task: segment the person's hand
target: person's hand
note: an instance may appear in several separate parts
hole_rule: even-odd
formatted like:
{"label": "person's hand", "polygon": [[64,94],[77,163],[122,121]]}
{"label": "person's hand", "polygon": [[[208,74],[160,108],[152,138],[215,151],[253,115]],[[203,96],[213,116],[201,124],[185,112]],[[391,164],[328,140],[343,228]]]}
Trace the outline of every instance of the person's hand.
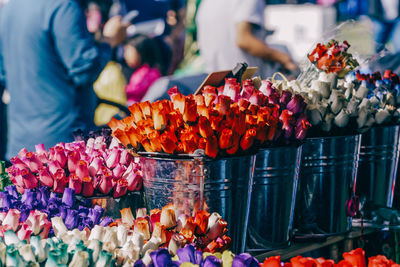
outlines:
{"label": "person's hand", "polygon": [[126,30],[129,25],[129,23],[122,23],[122,17],[120,16],[114,16],[108,20],[104,26],[103,33],[104,38],[105,36],[105,41],[111,45],[113,47],[117,46],[118,45],[124,41],[126,37]]}

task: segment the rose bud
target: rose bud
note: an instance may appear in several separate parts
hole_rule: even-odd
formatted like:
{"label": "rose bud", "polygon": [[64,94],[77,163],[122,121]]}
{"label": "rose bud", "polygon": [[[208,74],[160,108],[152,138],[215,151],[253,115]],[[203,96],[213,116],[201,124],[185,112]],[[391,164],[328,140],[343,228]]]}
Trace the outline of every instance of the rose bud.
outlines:
{"label": "rose bud", "polygon": [[199,132],[202,137],[206,138],[211,135],[213,134],[213,129],[212,131],[211,125],[209,121],[206,117],[200,116],[199,119]]}
{"label": "rose bud", "polygon": [[93,195],[94,191],[93,179],[91,177],[87,176],[81,179],[82,183],[82,195],[86,197],[91,197]]}
{"label": "rose bud", "polygon": [[325,115],[325,117],[321,127],[323,131],[328,132],[331,130],[333,122],[333,120],[335,117],[333,114],[329,113]]}
{"label": "rose bud", "polygon": [[162,147],[160,137],[159,138],[160,134],[156,131],[151,132],[153,133],[148,134],[148,139],[152,148],[153,151],[156,152],[160,152],[162,151]]}
{"label": "rose bud", "polygon": [[185,96],[182,95],[179,91],[176,85],[173,88],[169,89],[168,93],[173,104],[174,109],[177,110],[182,114],[184,113],[185,103]]}
{"label": "rose bud", "polygon": [[82,183],[81,179],[74,174],[70,174],[69,179],[68,187],[72,189],[74,189],[76,194],[80,194],[82,190]]}
{"label": "rose bud", "polygon": [[208,108],[214,102],[217,97],[216,90],[215,92],[215,87],[214,87],[207,85],[203,88],[203,92],[202,93],[204,97],[205,101],[205,104]]}
{"label": "rose bud", "polygon": [[138,218],[135,220],[134,227],[134,233],[139,233],[143,234],[143,236],[145,240],[149,240],[150,239],[150,235],[149,224],[148,220],[144,218]]}
{"label": "rose bud", "polygon": [[111,177],[111,172],[107,172],[103,175],[102,175],[99,181],[98,185],[98,189],[102,194],[106,195],[110,192],[113,187],[112,176]]}
{"label": "rose bud", "polygon": [[167,231],[165,226],[158,222],[159,223],[155,223],[154,228],[153,226],[152,238],[159,238],[162,245],[168,242],[169,241],[168,238],[169,235]]}
{"label": "rose bud", "polygon": [[308,118],[309,118],[312,125],[315,126],[319,125],[322,121],[322,115],[317,106],[315,105],[309,105],[307,106],[307,110]]}
{"label": "rose bud", "polygon": [[168,229],[176,226],[176,220],[174,207],[170,204],[162,208],[161,216],[160,219],[160,223],[166,227]]}
{"label": "rose bud", "polygon": [[210,157],[215,158],[217,155],[219,151],[218,145],[218,141],[216,137],[213,135],[212,135],[207,138],[207,143],[205,149],[205,154]]}
{"label": "rose bud", "polygon": [[38,186],[38,181],[34,175],[29,171],[26,169],[22,169],[24,170],[21,170],[20,174],[23,180],[24,186],[24,188],[29,189],[30,189],[34,188]]}
{"label": "rose bud", "polygon": [[137,209],[136,210],[136,217],[138,218],[147,216],[147,212],[146,208],[139,208]]}
{"label": "rose bud", "polygon": [[7,213],[7,214],[3,221],[1,225],[7,225],[13,228],[14,233],[17,229],[19,224],[20,214],[21,214],[19,210],[15,209],[10,209]]}
{"label": "rose bud", "polygon": [[133,157],[127,150],[123,149],[121,152],[120,157],[120,164],[122,164],[124,166],[129,166],[129,165],[133,159]]}
{"label": "rose bud", "polygon": [[42,229],[39,235],[41,239],[45,239],[48,238],[49,233],[51,228],[52,228],[52,223],[46,219],[47,220],[41,221],[40,228]]}
{"label": "rose bud", "polygon": [[293,112],[292,112],[288,110],[283,110],[279,118],[279,119],[282,123],[283,124],[282,127],[283,130],[287,130],[294,124],[295,120],[295,118],[293,116]]}
{"label": "rose bud", "polygon": [[203,235],[201,234],[206,234],[208,227],[208,220],[210,216],[210,215],[207,211],[201,210],[202,211],[197,211],[194,217],[195,217],[195,222],[197,226],[196,230],[196,234]]}
{"label": "rose bud", "polygon": [[64,167],[65,166],[67,161],[66,152],[64,148],[60,145],[56,145],[55,148],[55,152],[54,159],[59,163],[60,167]]}
{"label": "rose bud", "polygon": [[187,98],[186,97],[184,104],[183,120],[186,122],[195,122],[197,119],[197,109],[196,102]]}
{"label": "rose bud", "polygon": [[23,223],[17,233],[17,237],[22,241],[23,240],[29,241],[29,239],[32,233],[32,231],[29,226],[25,223]]}
{"label": "rose bud", "polygon": [[121,164],[118,163],[115,167],[112,172],[114,177],[119,179],[120,178],[121,178],[123,174],[126,170],[126,167],[121,165]]}
{"label": "rose bud", "polygon": [[240,142],[240,146],[242,149],[244,151],[248,149],[253,145],[256,134],[256,131],[253,129],[248,129],[245,134],[241,139]]}
{"label": "rose bud", "polygon": [[17,156],[16,156],[10,159],[11,164],[12,163],[14,167],[19,169],[22,170],[26,168],[28,168],[28,166]]}
{"label": "rose bud", "polygon": [[84,179],[82,178],[89,176],[88,165],[87,167],[87,162],[83,160],[79,160],[78,165],[76,169],[75,175],[76,174],[80,179]]}
{"label": "rose bud", "polygon": [[[128,107],[128,108],[131,113],[131,119],[132,117],[134,121],[139,121],[143,119],[144,119],[144,117],[141,109],[139,104],[137,103],[135,103]],[[124,122],[120,122],[123,124],[118,127],[121,129],[123,129],[125,124]],[[114,129],[110,126],[109,124],[110,128]]]}
{"label": "rose bud", "polygon": [[129,143],[130,145],[130,140],[128,136],[126,135],[125,131],[124,131],[120,129],[115,129],[117,130],[113,130],[113,136],[115,136],[121,143],[124,147],[128,147]]}
{"label": "rose bud", "polygon": [[240,87],[240,83],[237,83],[237,80],[234,78],[226,78],[225,80],[225,84],[223,88],[222,95],[228,96],[231,100],[236,102],[239,98],[241,88]]}
{"label": "rose bud", "polygon": [[194,94],[194,99],[195,101],[197,106],[204,106],[205,108],[205,99],[203,95],[199,94],[195,95]]}
{"label": "rose bud", "polygon": [[120,210],[121,215],[122,223],[126,225],[130,228],[134,225],[135,219],[130,208],[125,208]]}
{"label": "rose bud", "polygon": [[232,147],[233,143],[233,133],[231,129],[224,128],[226,129],[223,129],[219,138],[219,147],[222,149],[227,149]]}
{"label": "rose bud", "polygon": [[112,169],[119,163],[120,159],[121,150],[119,149],[114,149],[110,151],[108,156],[106,160],[106,166],[111,169]]}
{"label": "rose bud", "polygon": [[183,247],[185,243],[185,238],[184,236],[180,234],[174,233],[172,236],[168,246],[168,252],[172,255],[176,255],[178,249],[183,248]]}
{"label": "rose bud", "polygon": [[33,152],[27,152],[25,156],[24,161],[29,168],[32,173],[37,173],[39,170],[43,165],[42,163],[36,156]]}
{"label": "rose bud", "polygon": [[67,163],[68,169],[70,173],[75,173],[76,169],[77,169],[78,163],[80,159],[80,154],[76,151],[69,151],[67,154]]}
{"label": "rose bud", "polygon": [[42,166],[39,171],[38,177],[41,184],[42,185],[49,187],[53,187],[54,180],[49,171],[48,167],[44,166]]}
{"label": "rose bud", "polygon": [[126,195],[128,187],[128,183],[127,183],[126,179],[120,178],[122,179],[119,179],[115,187],[114,186],[114,190],[113,197],[116,198],[121,197],[125,195]]}
{"label": "rose bud", "polygon": [[239,149],[240,141],[240,136],[237,132],[233,132],[232,140],[232,144],[233,144],[231,148],[227,149],[226,152],[230,155],[234,155],[237,151]]}
{"label": "rose bud", "polygon": [[256,90],[255,90],[251,96],[250,96],[248,100],[249,100],[250,104],[257,105],[262,105],[263,103],[264,98],[264,94],[263,94],[260,92]]}
{"label": "rose bud", "polygon": [[165,153],[173,154],[175,151],[177,147],[176,142],[175,144],[174,139],[176,139],[176,135],[175,137],[174,134],[168,133],[164,133],[160,136],[161,146],[162,148]]}
{"label": "rose bud", "polygon": [[253,93],[254,89],[254,84],[252,80],[245,80],[243,83],[243,88],[241,94],[241,98],[249,99]]}
{"label": "rose bud", "polygon": [[305,105],[303,97],[297,94],[295,94],[291,100],[289,102],[286,107],[287,109],[291,111],[295,114],[297,114],[303,111]]}
{"label": "rose bud", "polygon": [[292,93],[290,91],[286,90],[285,90],[281,92],[283,93],[282,94],[280,98],[279,103],[284,107],[288,104],[292,97]]}
{"label": "rose bud", "polygon": [[238,101],[240,111],[244,111],[247,110],[250,104],[251,103],[247,100],[242,98]]}
{"label": "rose bud", "polygon": [[63,193],[67,183],[67,179],[65,175],[65,173],[63,169],[58,169],[56,173],[53,175],[54,179],[53,187],[53,191],[57,193]]}
{"label": "rose bud", "polygon": [[139,191],[141,188],[143,180],[143,177],[141,171],[137,171],[136,173],[132,172],[126,179],[128,183],[128,190],[131,191]]}
{"label": "rose bud", "polygon": [[218,96],[218,104],[216,106],[217,111],[221,114],[224,115],[228,114],[232,100],[227,96],[223,95],[219,95],[221,96]]}
{"label": "rose bud", "polygon": [[146,152],[154,152],[151,145],[150,141],[147,139],[143,139],[141,143],[143,147]]}
{"label": "rose bud", "polygon": [[363,249],[359,248],[356,249],[351,251],[343,253],[343,258],[353,266],[364,267],[366,267],[365,255],[365,251]]}
{"label": "rose bud", "polygon": [[155,103],[154,103],[152,109],[153,113],[152,118],[153,116],[154,129],[157,130],[164,130],[166,126],[167,122],[167,120],[165,114],[165,110],[162,110],[158,105],[154,105]]}
{"label": "rose bud", "polygon": [[334,118],[334,121],[335,125],[341,128],[343,128],[347,126],[349,121],[350,116],[349,115],[347,110],[346,109],[342,109],[340,113]]}
{"label": "rose bud", "polygon": [[200,138],[199,141],[198,145],[198,149],[200,149],[205,150],[207,142],[207,139],[205,138]]}
{"label": "rose bud", "polygon": [[304,117],[300,117],[297,122],[296,124],[295,131],[295,136],[297,140],[303,140],[306,136],[307,130],[312,126],[307,120],[305,115],[302,116]]}
{"label": "rose bud", "polygon": [[161,210],[159,209],[152,209],[154,210],[150,210],[150,221],[152,225],[153,226],[156,222],[160,222],[161,214]]}
{"label": "rose bud", "polygon": [[390,120],[391,115],[390,114],[387,109],[378,109],[375,115],[375,120],[377,124],[382,124]]}
{"label": "rose bud", "polygon": [[208,239],[213,240],[227,232],[227,222],[222,220],[222,219],[217,220],[211,227],[210,225],[207,235]]}
{"label": "rose bud", "polygon": [[207,118],[208,120],[209,116],[209,109],[204,105],[200,106],[197,106],[197,112],[199,116],[203,116]]}
{"label": "rose bud", "polygon": [[103,162],[104,162],[102,158],[100,157],[95,157],[90,164],[88,168],[88,173],[93,177],[98,173],[103,166]]}
{"label": "rose bud", "polygon": [[259,89],[259,91],[263,93],[264,95],[269,96],[272,90],[276,90],[272,85],[272,83],[270,81],[266,80],[262,80],[261,85]]}

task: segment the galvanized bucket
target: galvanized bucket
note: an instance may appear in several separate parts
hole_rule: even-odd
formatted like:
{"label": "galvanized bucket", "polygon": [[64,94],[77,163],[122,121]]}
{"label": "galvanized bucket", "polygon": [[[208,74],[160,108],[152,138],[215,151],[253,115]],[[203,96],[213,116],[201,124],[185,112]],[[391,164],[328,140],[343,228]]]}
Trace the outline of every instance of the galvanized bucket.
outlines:
{"label": "galvanized bucket", "polygon": [[162,208],[165,204],[174,203],[176,210],[180,213],[191,214],[194,210],[207,209],[211,212],[218,212],[228,223],[229,236],[232,238],[232,250],[236,253],[244,252],[248,212],[251,193],[251,186],[253,178],[255,159],[255,155],[248,155],[248,156],[225,158],[217,160],[208,160],[200,157],[196,158],[178,159],[150,157],[141,157],[142,168],[144,175],[144,186],[146,205],[147,209]]}
{"label": "galvanized bucket", "polygon": [[315,138],[307,139],[303,147],[302,159],[300,171],[298,190],[296,199],[295,214],[295,220],[294,222],[299,234],[317,234],[328,235],[337,234],[349,231],[351,228],[351,219],[347,214],[347,209],[346,204],[351,199],[354,194],[354,185],[356,180],[361,139],[361,135]]}
{"label": "galvanized bucket", "polygon": [[288,246],[292,232],[295,199],[298,179],[301,156],[301,146],[285,146],[260,150],[256,156],[255,170],[254,174],[247,234],[246,252],[271,250],[283,247]]}
{"label": "galvanized bucket", "polygon": [[104,208],[104,216],[108,216],[114,218],[121,218],[120,210],[126,208],[130,208],[133,214],[135,215],[136,209],[144,207],[144,197],[142,192],[128,192],[126,195],[119,198],[113,198],[112,196],[106,197],[93,197],[89,198],[93,205],[98,205]]}
{"label": "galvanized bucket", "polygon": [[359,167],[356,189],[356,193],[360,198],[362,202],[366,201],[374,205],[392,207],[393,201],[400,147],[399,136],[400,138],[400,126],[388,126],[384,127],[375,127],[362,134],[362,139],[361,143]]}

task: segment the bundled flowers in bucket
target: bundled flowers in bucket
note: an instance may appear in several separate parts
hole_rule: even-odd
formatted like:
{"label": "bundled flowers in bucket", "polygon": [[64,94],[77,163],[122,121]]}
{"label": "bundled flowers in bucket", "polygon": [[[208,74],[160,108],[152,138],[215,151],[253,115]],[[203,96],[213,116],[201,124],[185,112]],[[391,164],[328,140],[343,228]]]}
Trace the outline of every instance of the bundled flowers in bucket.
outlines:
{"label": "bundled flowers in bucket", "polygon": [[391,260],[388,260],[385,256],[381,255],[376,256],[368,258],[368,266],[366,259],[364,250],[360,248],[347,252],[343,253],[343,260],[336,264],[333,260],[321,258],[314,259],[316,258],[298,256],[291,258],[290,262],[286,263],[282,263],[279,256],[273,256],[265,259],[265,261],[259,266],[264,267],[279,267],[283,266],[288,267],[300,267],[321,266],[332,267],[336,266],[341,267],[391,267],[399,267],[400,265]]}
{"label": "bundled flowers in bucket", "polygon": [[139,163],[135,163],[133,156],[127,152],[117,140],[114,138],[108,146],[106,142],[106,137],[102,136],[94,138],[90,138],[86,141],[78,141],[70,143],[60,143],[46,151],[43,144],[36,145],[36,151],[32,153],[23,148],[16,156],[11,159],[12,166],[7,169],[11,180],[17,187],[18,191],[22,193],[26,189],[32,189],[40,186],[45,186],[58,193],[63,193],[65,188],[73,188],[76,194],[86,197],[99,196],[110,196],[117,198],[125,195],[127,192],[140,190],[142,185],[142,174]]}
{"label": "bundled flowers in bucket", "polygon": [[209,86],[205,86],[200,94],[185,96],[180,93],[177,87],[171,88],[169,93],[171,100],[163,100],[152,103],[147,102],[139,103],[130,106],[131,116],[119,121],[113,118],[108,124],[113,131],[113,135],[119,139],[124,146],[133,148],[137,151],[156,152],[162,152],[170,154],[192,154],[198,149],[204,150],[205,154],[210,157],[237,155],[243,154],[259,146],[304,139],[309,125],[304,113],[305,104],[301,96],[287,92],[280,92],[274,89],[271,84],[263,86],[264,90],[258,90],[252,80],[243,81],[243,86],[232,78],[227,78],[224,86],[217,88]]}
{"label": "bundled flowers in bucket", "polygon": [[75,228],[82,230],[86,228],[90,229],[97,224],[106,226],[113,221],[110,217],[103,217],[104,209],[96,204],[93,208],[91,202],[84,199],[76,199],[74,189],[66,188],[62,195],[52,192],[46,187],[40,187],[36,189],[27,189],[22,195],[18,194],[14,186],[7,186],[4,192],[0,192],[0,237],[6,231],[11,229],[16,232],[19,238],[28,241],[31,235],[39,235],[43,238],[53,234],[50,221],[53,217],[59,216],[64,220],[67,228],[71,230]]}
{"label": "bundled flowers in bucket", "polygon": [[338,77],[344,77],[348,73],[358,67],[359,65],[358,61],[354,58],[352,54],[348,53],[348,49],[350,48],[350,44],[346,41],[340,42],[334,39],[333,39],[326,43],[317,43],[314,49],[307,56],[306,64],[298,78],[298,81],[304,86],[309,86],[311,81],[317,78],[319,73],[324,72],[324,73],[333,74]]}
{"label": "bundled flowers in bucket", "polygon": [[293,90],[303,96],[307,104],[306,111],[308,119],[313,126],[310,130],[310,136],[318,136],[344,135],[361,133],[376,125],[389,125],[398,123],[400,119],[400,111],[397,106],[397,93],[395,87],[398,77],[387,71],[385,80],[380,80],[380,74],[365,75],[361,74],[342,76],[355,68],[359,64],[346,52],[349,45],[345,41],[341,46],[335,41],[328,46],[318,44],[312,53],[308,55],[309,60],[317,65],[318,69],[306,69],[297,80],[291,81],[283,80],[273,82],[275,86],[282,89]]}

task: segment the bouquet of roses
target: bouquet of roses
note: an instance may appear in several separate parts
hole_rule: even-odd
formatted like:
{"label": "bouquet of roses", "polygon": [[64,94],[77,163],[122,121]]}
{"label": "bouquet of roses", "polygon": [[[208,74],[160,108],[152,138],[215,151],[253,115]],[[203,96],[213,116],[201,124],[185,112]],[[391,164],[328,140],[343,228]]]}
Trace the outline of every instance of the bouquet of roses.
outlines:
{"label": "bouquet of roses", "polygon": [[73,188],[76,194],[80,194],[86,197],[111,195],[115,198],[120,197],[131,191],[137,191],[141,189],[142,181],[142,175],[140,164],[134,162],[132,155],[127,152],[115,138],[108,146],[104,136],[99,136],[95,138],[90,138],[86,141],[77,141],[70,143],[60,143],[46,151],[43,144],[36,145],[36,152],[30,152],[23,148],[16,156],[11,159],[12,166],[8,170],[10,179],[17,187],[18,191],[22,193],[26,189],[36,188],[40,185],[51,188],[54,192],[63,193],[65,188]]}
{"label": "bouquet of roses", "polygon": [[204,150],[206,155],[210,157],[236,155],[245,153],[260,146],[274,145],[280,142],[287,142],[304,139],[309,124],[304,114],[305,104],[301,96],[288,91],[280,92],[269,83],[258,90],[251,80],[244,81],[243,87],[234,79],[226,79],[225,85],[218,88],[205,86],[200,94],[185,96],[180,93],[177,87],[171,88],[169,92],[171,100],[163,100],[152,103],[146,102],[134,104],[129,107],[132,114],[128,117],[119,121],[114,118],[108,124],[115,135],[125,147],[133,148],[137,151],[160,152],[171,154],[192,154],[198,149]]}

